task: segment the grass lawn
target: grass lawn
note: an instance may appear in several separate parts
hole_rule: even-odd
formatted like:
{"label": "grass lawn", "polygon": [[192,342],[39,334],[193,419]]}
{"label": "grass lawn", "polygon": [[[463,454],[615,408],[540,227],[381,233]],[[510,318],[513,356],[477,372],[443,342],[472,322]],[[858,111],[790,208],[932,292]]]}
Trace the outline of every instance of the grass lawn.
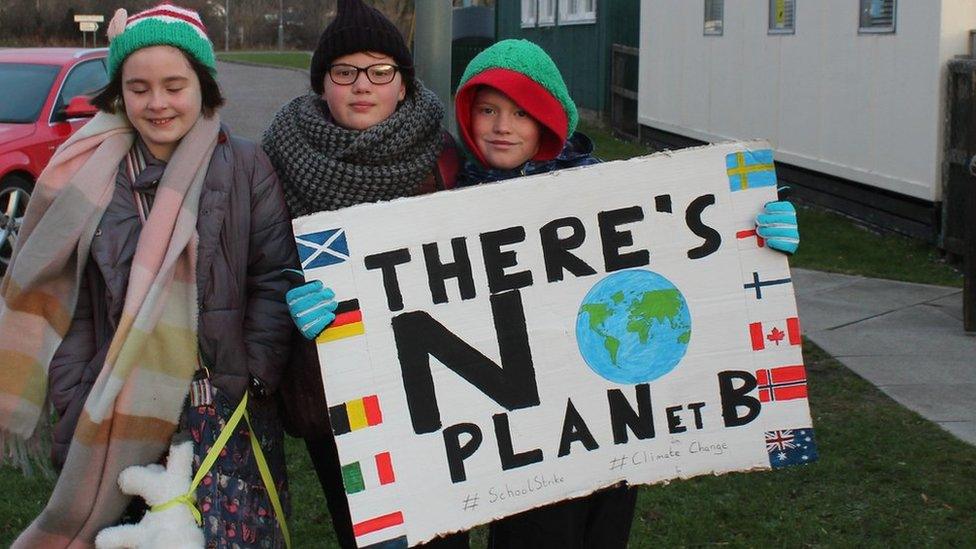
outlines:
{"label": "grass lawn", "polygon": [[[810,380],[810,402],[821,460],[814,465],[767,472],[704,477],[641,488],[631,539],[631,547],[728,545],[733,546],[866,546],[871,547],[976,546],[976,449],[955,439],[937,426],[902,407],[807,341],[803,353]],[[957,286],[962,283],[958,272],[941,262],[932,247],[898,236],[881,236],[860,228],[842,217],[810,208],[800,209],[801,249],[791,261],[793,266],[878,277]],[[290,438],[286,443],[292,492],[292,530],[296,547],[335,547],[323,494],[301,442]],[[10,468],[0,468],[0,486],[5,490],[0,505],[0,545],[7,546],[41,509],[53,482],[37,478],[26,479]],[[582,128],[596,140],[598,155],[609,160],[647,154],[647,149],[615,139],[595,127]],[[307,67],[308,54],[271,52],[220,54],[244,61]],[[486,546],[484,527],[474,531],[473,546]]]}
{"label": "grass lawn", "polygon": [[971,546],[976,542],[976,500],[971,496],[976,485],[976,448],[962,443],[933,424],[902,407],[809,342],[804,347],[804,358],[810,381],[810,405],[821,459],[817,464],[761,473],[741,473],[673,482],[666,486],[642,487],[631,537],[631,547],[703,546],[708,545],[802,547],[866,546],[870,547]]}
{"label": "grass lawn", "polygon": [[276,66],[281,66],[308,70],[311,59],[311,54],[307,52],[289,51],[278,52],[274,51],[268,52],[218,52],[217,55],[218,60],[227,61],[235,61]]}
{"label": "grass lawn", "polygon": [[[976,542],[976,451],[913,412],[908,411],[808,342],[803,350],[810,381],[810,402],[821,459],[817,464],[761,473],[739,473],[716,477],[704,477],[641,488],[631,538],[632,548],[719,545],[744,546],[867,546],[872,547],[973,546]],[[301,442],[289,438],[287,449],[294,510],[291,523],[296,547],[336,547],[323,496]],[[39,512],[53,484],[40,478],[25,479],[9,467],[0,469],[0,482],[5,494],[0,500],[0,545],[5,546]],[[472,546],[485,547],[485,528],[477,529]]]}

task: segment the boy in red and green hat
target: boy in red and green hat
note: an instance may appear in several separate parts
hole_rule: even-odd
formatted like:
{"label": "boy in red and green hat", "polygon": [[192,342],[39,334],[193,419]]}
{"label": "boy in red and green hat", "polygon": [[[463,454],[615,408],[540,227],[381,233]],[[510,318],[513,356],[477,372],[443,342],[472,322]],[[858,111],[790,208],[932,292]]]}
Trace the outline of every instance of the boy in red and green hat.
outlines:
{"label": "boy in red and green hat", "polygon": [[[467,186],[598,163],[599,159],[593,155],[593,142],[577,131],[578,112],[557,66],[542,48],[526,40],[504,40],[483,51],[470,62],[461,79],[455,99],[459,135],[470,157],[458,175],[458,186]],[[627,546],[636,500],[636,489],[625,486],[614,486],[585,497],[559,502],[492,522],[489,535],[489,547],[519,548],[580,547],[622,548]],[[766,239],[769,247],[787,253],[794,253],[799,242],[794,206],[786,201],[769,202],[757,218],[758,234]]]}
{"label": "boy in red and green hat", "polygon": [[538,46],[526,40],[504,40],[483,51],[470,62],[463,75],[455,99],[455,105],[459,134],[471,158],[459,175],[459,184],[464,186],[597,163],[591,139],[575,131],[578,123],[578,112],[559,71],[552,59]]}
{"label": "boy in red and green hat", "polygon": [[[470,62],[461,79],[455,99],[459,135],[470,157],[457,177],[460,187],[598,163],[599,159],[594,156],[592,140],[577,131],[578,113],[558,68],[542,48],[526,40],[504,40],[483,51]],[[795,253],[799,243],[795,209],[787,200],[767,203],[764,211],[757,216],[757,233],[767,241],[769,247],[788,254]]]}
{"label": "boy in red and green hat", "polygon": [[[540,47],[526,40],[504,40],[483,51],[470,62],[463,75],[455,99],[459,135],[470,157],[459,175],[459,185],[465,186],[598,163],[591,139],[576,131],[578,111],[554,62]],[[585,497],[560,502],[495,521],[490,527],[489,547],[525,548],[556,547],[626,547],[636,503],[636,489],[620,486],[600,491]]]}

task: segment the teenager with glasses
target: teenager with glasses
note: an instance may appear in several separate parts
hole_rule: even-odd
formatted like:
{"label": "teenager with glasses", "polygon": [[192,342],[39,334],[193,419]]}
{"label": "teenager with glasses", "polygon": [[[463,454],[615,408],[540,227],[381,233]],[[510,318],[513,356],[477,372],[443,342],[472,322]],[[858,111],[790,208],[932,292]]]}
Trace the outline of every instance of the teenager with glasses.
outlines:
{"label": "teenager with glasses", "polygon": [[335,63],[329,67],[329,74],[330,78],[334,84],[345,86],[354,84],[358,78],[360,73],[365,73],[369,81],[373,84],[378,85],[382,85],[391,83],[399,69],[398,66],[387,63],[377,63],[364,67],[358,67],[354,65],[342,63]]}
{"label": "teenager with glasses", "polygon": [[[322,33],[310,67],[312,94],[301,96],[283,106],[264,135],[263,144],[281,180],[290,214],[295,217],[366,203],[390,200],[453,187],[459,162],[453,139],[441,127],[444,111],[437,97],[415,79],[412,57],[398,29],[378,11],[359,0],[339,0],[337,16]],[[308,340],[298,344],[282,386],[285,426],[290,434],[304,439],[329,505],[336,536],[341,547],[356,547],[334,439],[329,422],[319,363],[313,341],[333,319],[336,302],[332,291],[318,281],[294,287],[286,297],[298,331]],[[467,533],[433,540],[428,546],[467,547]]]}

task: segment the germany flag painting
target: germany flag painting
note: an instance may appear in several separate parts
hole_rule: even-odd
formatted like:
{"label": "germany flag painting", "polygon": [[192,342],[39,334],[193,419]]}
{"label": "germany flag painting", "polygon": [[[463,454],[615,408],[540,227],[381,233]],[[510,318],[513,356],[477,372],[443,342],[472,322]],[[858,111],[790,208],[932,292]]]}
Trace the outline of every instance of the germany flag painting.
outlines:
{"label": "germany flag painting", "polygon": [[335,311],[336,319],[317,337],[316,342],[320,344],[328,342],[364,334],[364,327],[358,300],[354,299],[340,302]]}

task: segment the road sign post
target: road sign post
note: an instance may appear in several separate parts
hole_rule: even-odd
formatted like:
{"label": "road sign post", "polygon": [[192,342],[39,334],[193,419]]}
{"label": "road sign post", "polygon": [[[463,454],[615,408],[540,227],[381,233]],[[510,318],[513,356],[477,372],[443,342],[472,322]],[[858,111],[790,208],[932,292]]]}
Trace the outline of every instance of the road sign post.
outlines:
{"label": "road sign post", "polygon": [[965,229],[964,283],[963,300],[963,316],[964,330],[968,332],[976,332],[976,156],[974,156],[970,164],[970,172],[973,177],[969,178],[969,187],[965,195],[966,206]]}
{"label": "road sign post", "polygon": [[415,10],[415,22],[416,28],[414,50],[414,60],[418,76],[428,88],[435,92],[446,107],[444,124],[448,128],[454,128],[454,112],[451,93],[451,68],[453,21],[451,3],[444,0],[417,0]]}
{"label": "road sign post", "polygon": [[83,15],[75,15],[73,19],[78,24],[83,36],[83,46],[87,47],[87,33],[92,32],[92,47],[97,47],[97,31],[99,27],[99,24],[104,22],[104,15]]}

